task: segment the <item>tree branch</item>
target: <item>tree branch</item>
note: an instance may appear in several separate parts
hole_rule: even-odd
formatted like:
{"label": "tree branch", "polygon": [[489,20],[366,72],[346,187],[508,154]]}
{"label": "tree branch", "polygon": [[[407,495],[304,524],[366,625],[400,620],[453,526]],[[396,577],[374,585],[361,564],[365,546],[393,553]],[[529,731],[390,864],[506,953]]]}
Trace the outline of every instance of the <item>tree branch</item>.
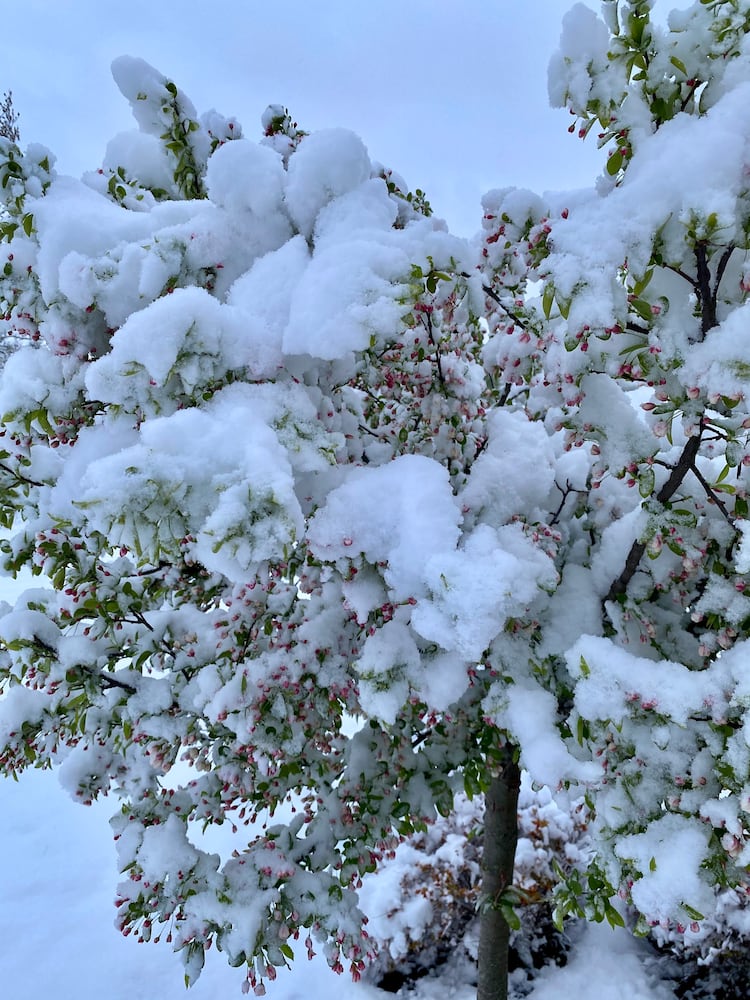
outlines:
{"label": "tree branch", "polygon": [[[668,502],[680,486],[688,472],[694,468],[696,458],[701,442],[701,434],[689,439],[683,451],[668,478],[656,495],[656,500],[661,504]],[[630,582],[639,567],[641,559],[645,553],[646,545],[637,539],[632,545],[622,572],[613,582],[605,598],[605,603],[616,600],[625,593]]]}
{"label": "tree branch", "polygon": [[136,694],[136,687],[126,682],[120,680],[113,675],[100,671],[96,676],[103,684],[106,688],[116,688],[127,691],[131,694]]}
{"label": "tree branch", "polygon": [[[482,288],[485,294],[493,300],[513,322],[525,330],[527,326],[521,318],[503,302],[499,295],[488,285],[483,283]],[[467,272],[460,272],[460,276],[467,279],[473,276]]]}
{"label": "tree branch", "polygon": [[649,331],[648,327],[643,327],[631,321],[628,321],[625,328],[627,332],[635,333],[641,335],[648,335]]}
{"label": "tree branch", "polygon": [[698,284],[697,280],[675,265],[665,264],[664,267],[669,270],[678,275],[688,282],[697,292],[698,290]]}

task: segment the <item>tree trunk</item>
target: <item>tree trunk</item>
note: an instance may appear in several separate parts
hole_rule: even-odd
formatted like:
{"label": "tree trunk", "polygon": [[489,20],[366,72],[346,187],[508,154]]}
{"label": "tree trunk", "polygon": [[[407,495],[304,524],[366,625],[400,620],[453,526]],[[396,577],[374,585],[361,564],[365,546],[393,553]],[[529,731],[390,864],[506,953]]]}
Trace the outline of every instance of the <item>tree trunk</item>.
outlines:
{"label": "tree trunk", "polygon": [[507,761],[499,774],[493,778],[485,796],[485,818],[482,869],[482,898],[478,960],[478,983],[477,1000],[508,1000],[508,957],[510,928],[504,917],[499,904],[500,897],[513,881],[514,861],[518,837],[517,808],[520,785],[520,769],[511,757],[509,748]]}

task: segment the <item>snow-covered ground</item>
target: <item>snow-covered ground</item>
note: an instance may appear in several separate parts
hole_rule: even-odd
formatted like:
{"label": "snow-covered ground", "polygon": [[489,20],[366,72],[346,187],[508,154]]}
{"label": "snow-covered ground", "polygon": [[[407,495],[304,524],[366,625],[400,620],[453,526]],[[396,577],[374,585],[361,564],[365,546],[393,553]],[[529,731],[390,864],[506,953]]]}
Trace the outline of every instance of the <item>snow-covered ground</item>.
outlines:
{"label": "snow-covered ground", "polygon": [[[107,818],[114,801],[99,803],[87,809],[71,801],[52,773],[28,772],[18,783],[0,779],[0,937],[4,943],[0,971],[3,996],[13,1000],[175,1000],[186,997],[179,960],[166,945],[140,944],[122,937],[114,928],[113,895],[118,876]],[[607,927],[590,927],[584,933],[567,968],[544,970],[532,995],[533,1000],[558,1000],[559,996],[589,1000],[667,1000],[674,995],[666,986],[651,984],[640,959],[642,946],[621,931],[613,932]],[[301,957],[289,973],[280,972],[279,979],[268,987],[270,1000],[322,1000],[332,995],[360,1000],[382,1000],[391,994],[334,975],[319,955],[311,962]],[[188,994],[190,1000],[217,1000],[240,996],[241,974],[225,965],[223,957],[212,954],[199,983]],[[413,1000],[472,1000],[475,991],[469,986],[445,977],[420,981]]]}

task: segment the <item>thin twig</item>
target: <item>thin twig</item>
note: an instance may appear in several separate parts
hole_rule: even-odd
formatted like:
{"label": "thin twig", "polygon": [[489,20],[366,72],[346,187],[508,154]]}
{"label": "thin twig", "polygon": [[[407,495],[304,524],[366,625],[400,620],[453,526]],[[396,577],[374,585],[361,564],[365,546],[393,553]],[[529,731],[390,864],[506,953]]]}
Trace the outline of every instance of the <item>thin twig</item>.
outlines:
{"label": "thin twig", "polygon": [[697,291],[698,287],[697,279],[692,277],[680,268],[674,265],[669,264],[665,264],[664,267],[680,276],[685,280]]}
{"label": "thin twig", "polygon": [[548,523],[550,527],[554,526],[557,523],[569,496],[573,493],[587,492],[585,491],[575,490],[571,485],[569,481],[566,480],[565,488],[561,487],[556,481],[555,484],[556,488],[561,491],[562,497],[561,502]]}
{"label": "thin twig", "polygon": [[685,111],[690,101],[694,96],[696,89],[701,85],[701,81],[697,80],[696,79],[690,87],[687,94],[681,103],[681,111]]}
{"label": "thin twig", "polygon": [[698,468],[694,463],[691,470],[694,474],[710,498],[714,502],[730,525],[734,526],[734,519],[726,507],[724,503],[704,477]]}
{"label": "thin twig", "polygon": [[9,466],[2,462],[0,462],[0,469],[6,472],[20,481],[32,486],[38,487],[42,487],[44,484],[26,477],[16,470],[13,469]]}
{"label": "thin twig", "polygon": [[137,624],[139,623],[145,626],[148,630],[152,632],[154,631],[153,626],[151,626],[142,613],[137,611],[132,611]]}
{"label": "thin twig", "polygon": [[[511,320],[523,329],[527,329],[527,324],[512,310],[506,304],[494,290],[491,286],[483,283],[482,288],[485,294],[493,300],[506,314]],[[469,279],[473,276],[469,272],[458,272],[458,276]]]}
{"label": "thin twig", "polygon": [[641,335],[648,335],[649,331],[649,328],[640,326],[632,321],[628,321],[625,328],[627,332],[635,333]]}
{"label": "thin twig", "polygon": [[735,249],[734,245],[730,244],[725,250],[720,259],[716,272],[714,284],[713,295],[714,309],[715,307],[718,294],[718,290],[725,270],[731,256]]}
{"label": "thin twig", "polygon": [[126,682],[120,680],[114,676],[100,671],[96,677],[103,683],[105,687],[122,689],[132,694],[136,693],[136,687]]}

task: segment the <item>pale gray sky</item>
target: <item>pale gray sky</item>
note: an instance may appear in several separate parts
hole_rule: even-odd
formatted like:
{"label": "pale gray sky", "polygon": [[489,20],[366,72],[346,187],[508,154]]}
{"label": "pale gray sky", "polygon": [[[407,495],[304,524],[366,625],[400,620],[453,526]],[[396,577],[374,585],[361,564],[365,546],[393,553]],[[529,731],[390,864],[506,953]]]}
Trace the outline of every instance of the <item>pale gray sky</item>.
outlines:
{"label": "pale gray sky", "polygon": [[259,116],[268,103],[283,103],[306,130],[338,125],[358,131],[373,157],[401,173],[412,187],[421,187],[454,230],[467,235],[479,228],[481,193],[492,187],[515,185],[541,190],[589,185],[598,172],[601,159],[594,142],[584,144],[567,133],[568,115],[547,107],[546,67],[560,33],[560,21],[572,0],[350,0],[216,0],[211,4],[189,0],[130,0],[125,5],[104,0],[24,0],[4,8],[5,45],[0,90],[11,88],[21,117],[22,142],[41,141],[58,156],[58,170],[75,174],[99,166],[106,142],[117,132],[134,126],[128,108],[111,79],[109,67],[114,56],[128,54],[143,57],[181,85],[201,113],[211,107],[240,119],[249,138],[260,134]]}

